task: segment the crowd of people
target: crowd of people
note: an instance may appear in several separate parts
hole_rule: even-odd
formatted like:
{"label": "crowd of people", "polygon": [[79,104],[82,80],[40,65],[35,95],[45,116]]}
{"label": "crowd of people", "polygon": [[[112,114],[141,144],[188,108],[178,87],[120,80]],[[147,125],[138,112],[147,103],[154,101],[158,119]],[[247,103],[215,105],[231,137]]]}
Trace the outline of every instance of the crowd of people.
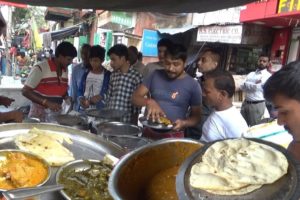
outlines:
{"label": "crowd of people", "polygon": [[[233,95],[236,90],[235,82],[231,73],[220,68],[220,53],[214,49],[207,49],[202,52],[197,61],[198,71],[202,73],[201,79],[194,79],[184,71],[187,58],[187,50],[183,45],[174,43],[167,39],[161,39],[158,43],[158,62],[150,63],[145,66],[141,61],[137,48],[133,46],[128,47],[122,44],[116,44],[107,51],[99,45],[91,46],[87,44],[83,45],[80,51],[82,62],[73,67],[71,80],[68,85],[67,67],[78,54],[75,48],[70,42],[61,42],[55,50],[55,56],[34,65],[26,81],[22,91],[23,95],[32,101],[29,116],[45,121],[46,110],[59,111],[63,100],[70,99],[74,102],[73,111],[84,112],[87,108],[120,110],[126,113],[120,121],[137,125],[141,108],[145,107],[145,116],[152,121],[159,121],[161,117],[165,117],[173,123],[172,130],[158,130],[147,127],[143,127],[143,136],[156,140],[164,138],[177,137],[181,138],[186,137],[200,140],[204,142],[210,142],[222,139],[242,137],[249,127],[258,124],[262,118],[267,104],[275,109],[279,124],[285,125],[294,138],[289,147],[290,151],[300,160],[299,150],[300,146],[300,117],[296,114],[300,108],[300,94],[297,90],[300,86],[300,62],[290,63],[277,72],[273,74],[268,71],[269,61],[268,55],[262,53],[259,57],[256,71],[249,73],[241,87],[245,94],[245,98],[240,112],[233,104]],[[7,113],[7,119],[2,112],[0,121],[21,121],[19,113]],[[112,72],[108,71],[103,65],[105,54],[109,55]],[[6,106],[10,104],[7,100],[0,99],[2,104]]]}

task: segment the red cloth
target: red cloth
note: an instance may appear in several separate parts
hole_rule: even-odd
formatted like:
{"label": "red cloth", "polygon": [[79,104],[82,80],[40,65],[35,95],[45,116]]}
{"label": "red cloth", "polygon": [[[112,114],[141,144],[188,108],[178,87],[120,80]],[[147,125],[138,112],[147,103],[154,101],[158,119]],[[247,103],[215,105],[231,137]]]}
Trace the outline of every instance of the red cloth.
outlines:
{"label": "red cloth", "polygon": [[157,140],[167,138],[184,138],[184,132],[182,131],[172,131],[174,130],[167,132],[158,132],[150,128],[146,127],[142,129],[144,130],[143,131],[142,136],[153,140]]}

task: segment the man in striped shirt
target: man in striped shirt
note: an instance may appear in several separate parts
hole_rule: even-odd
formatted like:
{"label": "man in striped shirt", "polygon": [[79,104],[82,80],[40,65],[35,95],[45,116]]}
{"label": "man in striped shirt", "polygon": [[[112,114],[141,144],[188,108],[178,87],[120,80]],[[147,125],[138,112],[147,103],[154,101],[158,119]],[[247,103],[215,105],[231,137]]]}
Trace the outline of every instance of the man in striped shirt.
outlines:
{"label": "man in striped shirt", "polygon": [[46,114],[45,109],[49,108],[51,111],[56,112],[61,110],[61,104],[63,100],[67,95],[68,83],[67,66],[72,63],[73,58],[77,56],[77,52],[75,47],[71,43],[67,42],[63,42],[58,45],[55,51],[55,56],[53,59],[49,59],[36,64],[31,71],[28,77],[22,90],[22,94],[26,97],[32,101],[31,108],[30,107],[29,117],[39,118],[41,121],[45,121]]}

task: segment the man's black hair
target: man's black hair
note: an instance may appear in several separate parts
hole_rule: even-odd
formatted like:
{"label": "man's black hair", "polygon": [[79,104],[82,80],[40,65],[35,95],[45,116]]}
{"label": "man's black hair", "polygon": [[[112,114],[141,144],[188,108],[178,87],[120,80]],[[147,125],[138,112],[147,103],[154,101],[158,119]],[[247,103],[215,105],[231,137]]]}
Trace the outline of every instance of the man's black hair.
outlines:
{"label": "man's black hair", "polygon": [[228,97],[230,98],[234,95],[235,89],[235,82],[231,73],[227,71],[223,71],[219,69],[215,69],[215,70],[208,72],[205,75],[204,79],[210,78],[214,79],[214,86],[216,89],[225,91],[228,93]]}
{"label": "man's black hair", "polygon": [[91,45],[86,43],[84,43],[81,47],[81,49],[87,48],[90,49],[91,47]]}
{"label": "man's black hair", "polygon": [[168,57],[170,56],[172,60],[173,59],[180,59],[184,61],[185,62],[187,58],[187,50],[183,45],[179,44],[173,44],[172,47],[173,48],[167,49],[165,56]]}
{"label": "man's black hair", "polygon": [[90,58],[95,58],[95,57],[100,59],[100,60],[104,61],[105,55],[105,49],[99,45],[95,45],[91,47],[89,53],[89,58],[92,59]]}
{"label": "man's black hair", "polygon": [[165,47],[168,49],[170,49],[172,47],[173,43],[170,39],[164,38],[163,38],[159,40],[157,44],[157,48],[164,46]]}
{"label": "man's black hair", "polygon": [[267,57],[270,62],[270,58],[269,54],[265,53],[267,52],[263,52],[259,55],[259,59],[261,57]]}
{"label": "man's black hair", "polygon": [[109,49],[108,53],[107,53],[109,57],[112,54],[114,54],[120,57],[124,56],[127,61],[128,59],[128,50],[126,46],[122,44],[117,44],[115,45]]}
{"label": "man's black hair", "polygon": [[136,63],[138,59],[138,49],[134,46],[130,46],[128,47],[129,59],[131,65],[132,65]]}
{"label": "man's black hair", "polygon": [[207,52],[210,52],[212,56],[213,61],[217,62],[219,66],[220,63],[221,55],[220,49],[211,47],[206,49],[200,54],[203,54]]}
{"label": "man's black hair", "polygon": [[143,56],[142,52],[138,52],[138,60],[141,61],[142,61],[143,57]]}
{"label": "man's black hair", "polygon": [[267,100],[271,101],[275,96],[280,94],[289,98],[294,99],[300,102],[300,61],[294,61],[296,62],[292,62],[285,66],[281,69],[273,74],[267,81],[264,85],[264,95]]}
{"label": "man's black hair", "polygon": [[73,58],[77,56],[77,51],[75,47],[69,42],[61,42],[57,47],[55,51],[55,57],[59,57],[59,55],[72,57]]}

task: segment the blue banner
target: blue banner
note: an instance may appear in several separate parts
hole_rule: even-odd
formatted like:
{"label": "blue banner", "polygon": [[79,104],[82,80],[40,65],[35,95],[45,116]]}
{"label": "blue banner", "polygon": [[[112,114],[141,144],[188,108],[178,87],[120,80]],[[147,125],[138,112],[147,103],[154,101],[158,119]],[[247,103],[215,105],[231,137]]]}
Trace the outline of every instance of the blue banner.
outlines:
{"label": "blue banner", "polygon": [[143,33],[142,42],[142,50],[143,56],[156,57],[158,53],[157,50],[157,44],[160,39],[160,37],[158,33],[158,31],[152,30],[150,30],[144,29]]}

